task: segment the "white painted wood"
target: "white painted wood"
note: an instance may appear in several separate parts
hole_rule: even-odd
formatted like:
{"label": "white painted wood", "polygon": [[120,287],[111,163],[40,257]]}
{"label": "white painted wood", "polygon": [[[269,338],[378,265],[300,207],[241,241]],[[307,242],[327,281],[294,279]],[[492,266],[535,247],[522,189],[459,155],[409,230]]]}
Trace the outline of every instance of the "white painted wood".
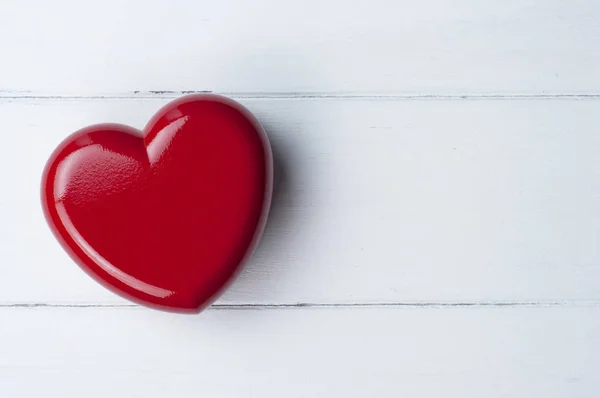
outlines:
{"label": "white painted wood", "polygon": [[597,398],[600,385],[600,307],[588,308],[429,308],[253,310],[210,310],[199,316],[166,315],[139,308],[111,309],[0,309],[0,392],[4,397],[19,398],[45,396],[104,398],[115,396],[156,398],[173,397],[339,397],[512,398]]}
{"label": "white painted wood", "polygon": [[[316,303],[558,301],[600,300],[600,135],[597,130],[600,101],[546,100],[492,101],[470,100],[377,100],[246,99],[241,102],[249,107],[265,125],[275,148],[278,185],[272,213],[261,246],[239,280],[221,300],[221,304],[250,303],[275,304]],[[166,100],[21,100],[0,101],[0,115],[5,133],[0,151],[0,179],[3,190],[0,200],[0,303],[125,303],[95,283],[64,254],[44,223],[39,203],[39,180],[46,157],[65,136],[82,126],[107,120],[140,127]]]}
{"label": "white painted wood", "polygon": [[[388,0],[222,1],[116,0],[85,2],[71,0],[0,0],[0,397],[253,397],[596,398],[600,389],[600,139],[597,128],[600,114],[600,3],[596,0]],[[141,127],[161,105],[184,91],[215,91],[233,94],[254,112],[267,128],[275,150],[277,187],[272,213],[261,247],[235,283],[216,305],[198,316],[171,315],[134,307],[92,281],[63,252],[45,225],[38,200],[41,171],[47,156],[64,137],[82,126],[107,120]]]}
{"label": "white painted wood", "polygon": [[99,2],[84,2],[76,0],[3,0],[0,4],[0,89],[11,95],[33,93],[72,95],[131,95],[138,91],[187,90],[215,90],[221,92],[286,93],[377,93],[424,94],[571,93],[596,94],[600,92],[600,3],[596,0],[454,0],[361,0],[357,1],[329,0],[282,1],[202,0],[174,1],[168,0],[107,0]]}

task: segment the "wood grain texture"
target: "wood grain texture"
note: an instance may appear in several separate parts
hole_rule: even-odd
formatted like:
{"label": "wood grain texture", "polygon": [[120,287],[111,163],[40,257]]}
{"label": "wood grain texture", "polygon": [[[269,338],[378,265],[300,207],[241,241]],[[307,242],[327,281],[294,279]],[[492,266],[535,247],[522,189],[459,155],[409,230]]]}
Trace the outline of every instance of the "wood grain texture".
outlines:
{"label": "wood grain texture", "polygon": [[[273,209],[261,246],[241,276],[218,303],[239,304],[474,303],[600,301],[600,162],[600,136],[596,130],[600,101],[544,100],[494,101],[384,100],[242,99],[242,103],[257,115],[271,136],[276,158],[276,189]],[[93,282],[62,251],[44,223],[38,198],[40,174],[46,157],[66,135],[86,124],[106,121],[121,122],[141,128],[166,99],[71,100],[1,100],[0,117],[7,132],[0,150],[0,179],[4,184],[0,203],[0,258],[0,304],[122,304],[126,303]]]}
{"label": "wood grain texture", "polygon": [[109,309],[0,309],[0,392],[9,397],[49,396],[103,398],[116,395],[147,398],[216,396],[221,397],[372,397],[399,396],[465,398],[543,397],[596,398],[600,383],[600,307],[574,307],[570,308],[418,309],[414,308],[259,310],[209,310],[199,316],[165,315],[139,308]]}
{"label": "wood grain texture", "polygon": [[456,1],[434,0],[287,1],[191,0],[174,3],[169,0],[109,0],[91,3],[72,0],[37,1],[31,0],[3,0],[0,4],[0,90],[5,95],[141,95],[167,91],[209,90],[266,95],[273,93],[299,95],[309,93],[343,95],[356,93],[426,95],[505,94],[600,94],[600,26],[598,19],[600,4],[597,0],[460,0]]}
{"label": "wood grain texture", "polygon": [[[600,3],[596,0],[359,0],[355,1],[131,0],[80,1],[0,0],[0,329],[0,397],[248,397],[597,398],[600,387],[600,137],[597,129],[600,112]],[[100,287],[81,271],[61,249],[44,223],[38,197],[42,167],[52,149],[71,132],[94,122],[122,122],[139,128],[170,98],[195,91],[214,91],[233,95],[257,115],[267,129],[276,155],[276,188],[270,220],[260,247],[241,275],[217,304],[198,316],[176,316],[136,307]]]}

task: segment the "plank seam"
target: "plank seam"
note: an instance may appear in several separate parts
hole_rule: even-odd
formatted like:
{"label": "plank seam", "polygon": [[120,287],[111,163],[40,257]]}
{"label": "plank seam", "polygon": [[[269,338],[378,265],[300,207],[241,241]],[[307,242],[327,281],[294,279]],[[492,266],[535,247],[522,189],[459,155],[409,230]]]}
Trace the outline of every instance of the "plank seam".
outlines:
{"label": "plank seam", "polygon": [[[240,99],[272,99],[281,100],[285,99],[300,100],[394,100],[525,100],[600,100],[600,93],[582,94],[578,93],[566,94],[556,93],[520,94],[462,94],[454,95],[432,94],[393,94],[361,93],[303,93],[291,92],[271,93],[261,92],[253,93],[231,92],[222,92],[218,94]],[[211,91],[198,91],[185,90],[181,91],[150,91],[144,92],[136,91],[124,94],[98,95],[53,95],[35,94],[20,92],[6,92],[0,91],[0,100],[106,100],[169,99],[192,93],[211,93]]]}
{"label": "plank seam", "polygon": [[[486,308],[490,307],[501,308],[511,308],[528,307],[541,308],[564,307],[600,307],[600,301],[507,301],[503,302],[400,302],[388,303],[384,302],[378,303],[303,303],[281,304],[215,304],[209,307],[208,310],[258,310],[283,309],[328,308]],[[26,308],[30,309],[37,308],[113,308],[117,309],[128,308],[144,308],[134,304],[95,304],[77,303],[71,304],[49,303],[7,303],[5,304],[0,304],[0,309],[5,308]]]}

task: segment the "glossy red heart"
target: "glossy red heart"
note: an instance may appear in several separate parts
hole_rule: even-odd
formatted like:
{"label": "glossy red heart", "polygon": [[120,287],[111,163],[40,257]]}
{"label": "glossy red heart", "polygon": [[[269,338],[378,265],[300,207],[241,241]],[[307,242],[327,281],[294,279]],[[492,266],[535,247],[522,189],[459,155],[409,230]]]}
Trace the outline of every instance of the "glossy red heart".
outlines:
{"label": "glossy red heart", "polygon": [[223,97],[212,95],[193,95],[180,98],[168,104],[153,117],[143,131],[116,124],[93,125],[76,132],[61,143],[48,160],[42,178],[42,205],[49,225],[62,246],[79,265],[101,283],[123,296],[141,304],[178,312],[198,312],[212,301],[236,273],[243,262],[252,252],[262,232],[270,204],[272,185],[272,153],[267,137],[257,120],[239,104]]}

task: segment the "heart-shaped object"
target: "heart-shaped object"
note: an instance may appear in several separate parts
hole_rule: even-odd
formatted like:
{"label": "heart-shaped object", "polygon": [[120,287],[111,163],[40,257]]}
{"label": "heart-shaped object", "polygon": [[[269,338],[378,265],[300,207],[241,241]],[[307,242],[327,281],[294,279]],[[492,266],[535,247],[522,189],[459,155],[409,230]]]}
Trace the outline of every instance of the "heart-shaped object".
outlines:
{"label": "heart-shaped object", "polygon": [[83,269],[108,288],[135,302],[161,309],[179,312],[198,312],[216,298],[254,249],[263,230],[270,205],[272,186],[272,154],[267,136],[258,122],[245,108],[233,101],[216,95],[188,95],[169,103],[154,116],[143,131],[117,124],[99,124],[77,131],[60,144],[47,162],[42,179],[42,204],[47,221],[62,246]]}

